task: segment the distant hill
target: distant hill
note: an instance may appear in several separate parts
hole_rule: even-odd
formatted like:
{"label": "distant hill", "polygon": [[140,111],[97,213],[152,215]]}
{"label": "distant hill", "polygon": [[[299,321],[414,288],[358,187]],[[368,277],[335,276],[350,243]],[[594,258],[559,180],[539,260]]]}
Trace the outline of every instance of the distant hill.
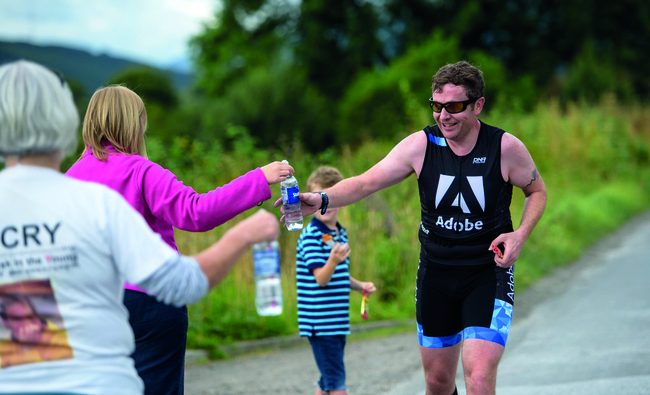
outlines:
{"label": "distant hill", "polygon": [[94,55],[86,51],[57,46],[41,46],[24,43],[0,41],[0,64],[10,61],[21,59],[31,60],[61,72],[71,81],[75,81],[83,86],[89,97],[98,87],[104,86],[110,77],[128,67],[149,67],[160,71],[170,77],[175,87],[179,90],[183,90],[191,84],[193,77],[190,75],[168,70],[162,70],[152,66],[104,55]]}

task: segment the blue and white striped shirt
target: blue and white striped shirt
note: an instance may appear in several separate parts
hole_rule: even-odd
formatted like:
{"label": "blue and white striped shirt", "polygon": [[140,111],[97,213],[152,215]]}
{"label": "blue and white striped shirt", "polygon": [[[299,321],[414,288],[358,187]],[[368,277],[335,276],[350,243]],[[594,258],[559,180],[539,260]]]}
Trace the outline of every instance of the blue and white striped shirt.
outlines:
{"label": "blue and white striped shirt", "polygon": [[347,236],[344,228],[337,223],[337,230],[331,230],[320,221],[314,217],[301,234],[297,246],[297,266],[296,270],[299,332],[301,336],[323,336],[346,335],[350,334],[349,317],[350,282],[349,265],[349,257],[342,262],[338,264],[328,285],[323,288],[318,284],[311,270],[325,266],[331,252],[331,247],[324,242],[324,235],[330,235],[337,243],[348,243]]}

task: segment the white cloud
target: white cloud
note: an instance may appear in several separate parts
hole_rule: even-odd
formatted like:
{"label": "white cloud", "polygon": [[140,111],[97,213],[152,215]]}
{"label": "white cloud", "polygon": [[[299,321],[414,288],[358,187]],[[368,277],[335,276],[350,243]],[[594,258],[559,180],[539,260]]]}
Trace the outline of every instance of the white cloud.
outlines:
{"label": "white cloud", "polygon": [[188,57],[188,40],[200,32],[204,23],[210,23],[219,5],[218,0],[0,0],[0,40],[28,42],[43,45],[53,44],[88,50],[94,53],[106,53],[111,55],[144,62],[163,67]]}

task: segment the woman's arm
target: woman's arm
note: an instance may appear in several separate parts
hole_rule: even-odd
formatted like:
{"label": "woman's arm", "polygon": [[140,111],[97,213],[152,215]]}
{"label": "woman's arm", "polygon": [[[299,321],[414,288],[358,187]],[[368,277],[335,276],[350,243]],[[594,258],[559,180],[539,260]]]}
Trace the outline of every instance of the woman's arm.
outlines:
{"label": "woman's arm", "polygon": [[275,216],[261,209],[255,214],[240,222],[225,233],[221,239],[205,250],[193,257],[179,256],[169,260],[137,285],[152,294],[160,301],[178,306],[196,302],[212,288],[218,285],[227,275],[234,265],[248,248],[257,242],[276,240],[279,232],[279,225]]}
{"label": "woman's arm", "polygon": [[186,186],[171,172],[150,161],[150,165],[142,169],[141,182],[142,194],[153,216],[162,220],[181,230],[196,232],[208,231],[228,221],[271,197],[270,187],[263,170],[259,168],[251,171],[207,193],[197,193],[192,187]]}

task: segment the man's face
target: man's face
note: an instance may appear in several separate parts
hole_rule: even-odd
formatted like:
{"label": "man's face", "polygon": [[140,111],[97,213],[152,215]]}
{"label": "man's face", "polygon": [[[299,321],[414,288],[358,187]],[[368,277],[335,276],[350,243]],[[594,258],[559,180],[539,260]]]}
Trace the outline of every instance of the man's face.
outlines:
{"label": "man's face", "polygon": [[7,305],[5,312],[7,318],[2,320],[10,330],[14,339],[21,343],[36,343],[40,342],[45,326],[39,317],[26,302],[18,301]]}
{"label": "man's face", "polygon": [[[481,111],[484,99],[480,98],[473,104],[469,104],[465,110],[451,115],[444,107],[440,113],[433,112],[434,119],[447,140],[459,141],[468,135],[472,128],[477,125],[477,117]],[[465,101],[469,99],[463,87],[452,84],[447,84],[442,86],[441,91],[432,93],[432,100],[442,103]]]}

